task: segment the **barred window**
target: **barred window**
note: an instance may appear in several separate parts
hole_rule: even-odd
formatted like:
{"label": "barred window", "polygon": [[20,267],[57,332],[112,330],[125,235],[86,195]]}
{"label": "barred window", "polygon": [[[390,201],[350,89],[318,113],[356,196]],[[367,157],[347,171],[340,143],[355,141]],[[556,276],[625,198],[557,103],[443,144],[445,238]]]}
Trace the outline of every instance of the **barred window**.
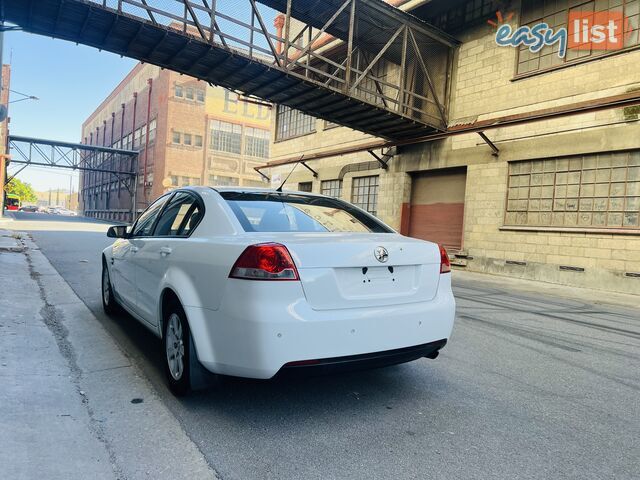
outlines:
{"label": "barred window", "polygon": [[245,127],[245,155],[253,157],[264,158],[268,158],[269,156],[270,131],[266,130],[249,127]]}
{"label": "barred window", "polygon": [[218,175],[209,175],[209,186],[239,186],[239,180],[237,177],[233,177]]}
{"label": "barred window", "polygon": [[200,178],[198,177],[194,177],[182,176],[181,186],[196,186],[200,184]]}
{"label": "barred window", "polygon": [[146,147],[146,141],[147,127],[145,123],[140,129],[140,139],[139,148],[141,149]]}
{"label": "barred window", "polygon": [[312,186],[313,186],[312,182],[302,182],[298,183],[298,191],[305,192],[312,192]]}
{"label": "barred window", "polygon": [[278,105],[276,115],[276,140],[283,140],[314,132],[316,128],[316,118],[305,114],[301,112],[282,105]]}
{"label": "barred window", "polygon": [[334,180],[321,181],[321,192],[323,195],[330,196],[336,198],[340,198],[342,194],[342,181],[338,179]]}
{"label": "barred window", "polygon": [[527,161],[510,163],[508,193],[504,225],[553,227],[638,229],[640,210],[640,151],[586,155],[544,160]]}
{"label": "barred window", "polygon": [[156,119],[154,119],[149,122],[149,142],[150,144],[154,142],[156,137],[156,128],[157,124]]}
{"label": "barred window", "polygon": [[377,203],[379,180],[379,176],[368,176],[366,177],[354,177],[352,185],[352,203],[375,216],[377,213]]}
{"label": "barred window", "polygon": [[212,120],[210,124],[211,136],[211,140],[210,147],[212,150],[237,154],[241,154],[241,145],[242,129],[241,125],[216,120]]}
{"label": "barred window", "polygon": [[[573,0],[558,2],[554,0],[524,0],[521,9],[521,25],[533,26],[540,23],[547,23],[551,29],[567,28],[569,15],[578,12],[589,14],[596,12],[619,12],[628,20],[623,23],[624,48],[640,45],[640,0],[595,0],[589,1]],[[568,48],[565,58],[558,57],[558,44],[551,46],[546,46],[536,53],[532,53],[524,45],[519,47],[517,74],[523,74],[538,71],[576,61],[586,57],[592,57],[609,53],[613,50],[595,49],[588,48],[592,44],[581,44],[579,48]]]}
{"label": "barred window", "polygon": [[500,0],[471,0],[443,11],[428,19],[428,22],[447,31],[453,31],[479,23],[483,23],[497,11],[501,8]]}

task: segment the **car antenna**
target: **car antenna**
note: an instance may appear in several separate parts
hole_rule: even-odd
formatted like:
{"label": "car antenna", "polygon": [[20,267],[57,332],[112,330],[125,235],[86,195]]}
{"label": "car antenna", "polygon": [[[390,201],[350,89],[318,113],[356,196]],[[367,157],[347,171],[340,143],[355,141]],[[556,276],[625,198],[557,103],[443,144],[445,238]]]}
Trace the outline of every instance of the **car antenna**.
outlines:
{"label": "car antenna", "polygon": [[276,192],[282,193],[282,189],[285,184],[298,165],[302,160],[304,158],[304,154],[303,154],[298,161],[297,161],[292,169],[285,179],[281,184],[276,190]]}

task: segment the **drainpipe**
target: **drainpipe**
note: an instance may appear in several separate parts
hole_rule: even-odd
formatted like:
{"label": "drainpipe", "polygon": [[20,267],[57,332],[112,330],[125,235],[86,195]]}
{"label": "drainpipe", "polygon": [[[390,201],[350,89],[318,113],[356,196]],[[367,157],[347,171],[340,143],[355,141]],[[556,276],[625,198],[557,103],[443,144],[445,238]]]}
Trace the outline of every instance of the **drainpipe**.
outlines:
{"label": "drainpipe", "polygon": [[[123,143],[124,131],[125,109],[125,103],[121,103],[121,123],[120,136],[119,145],[121,149],[124,149]],[[118,170],[122,172],[122,156],[118,156]],[[120,202],[121,192],[122,182],[118,180],[118,198]],[[123,206],[119,203],[119,209]]]}
{"label": "drainpipe", "polygon": [[[138,167],[137,160],[138,156],[136,156],[136,161],[132,160],[135,165],[131,165],[131,170],[135,173],[133,189],[132,208],[132,223],[136,221],[137,215],[137,202],[138,180]],[[134,99],[133,114],[131,136],[132,134],[132,149],[133,147],[133,143],[135,140],[135,127],[136,123],[137,101],[138,92],[134,92],[133,95]]]}
{"label": "drainpipe", "polygon": [[144,165],[143,191],[144,193],[145,201],[148,205],[147,182],[147,163],[148,159],[149,139],[149,128],[151,105],[151,99],[153,83],[153,79],[149,78],[147,82],[149,86],[147,110],[146,127],[145,146]]}

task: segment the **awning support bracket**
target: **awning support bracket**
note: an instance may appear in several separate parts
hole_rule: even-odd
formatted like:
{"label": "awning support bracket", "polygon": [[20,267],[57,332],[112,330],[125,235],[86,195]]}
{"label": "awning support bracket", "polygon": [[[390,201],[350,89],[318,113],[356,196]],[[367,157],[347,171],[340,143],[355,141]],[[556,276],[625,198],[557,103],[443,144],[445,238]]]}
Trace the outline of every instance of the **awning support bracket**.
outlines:
{"label": "awning support bracket", "polygon": [[300,163],[307,169],[311,172],[312,172],[314,178],[318,178],[318,172],[307,165],[306,162],[302,161]]}
{"label": "awning support bracket", "polygon": [[493,156],[498,157],[500,152],[499,148],[489,139],[483,131],[479,131],[478,134],[487,145],[491,148]]}
{"label": "awning support bracket", "polygon": [[387,170],[389,166],[388,165],[388,161],[385,161],[372,150],[368,150],[368,153],[374,157],[379,163],[381,167],[383,170]]}
{"label": "awning support bracket", "polygon": [[256,167],[254,167],[254,169],[265,181],[269,182],[271,181],[270,177],[265,174],[260,170]]}

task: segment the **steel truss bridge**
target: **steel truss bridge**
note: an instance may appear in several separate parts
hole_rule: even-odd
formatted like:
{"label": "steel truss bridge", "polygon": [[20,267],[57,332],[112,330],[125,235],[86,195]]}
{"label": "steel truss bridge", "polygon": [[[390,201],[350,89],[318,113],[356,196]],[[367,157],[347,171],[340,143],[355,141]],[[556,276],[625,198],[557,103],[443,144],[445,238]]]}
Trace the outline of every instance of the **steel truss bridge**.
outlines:
{"label": "steel truss bridge", "polygon": [[[84,44],[176,71],[229,89],[244,95],[287,106],[319,118],[390,140],[402,141],[446,130],[450,74],[453,53],[458,44],[454,38],[417,18],[379,0],[2,0],[1,18],[30,32]],[[278,14],[278,27],[269,25]]]}
{"label": "steel truss bridge", "polygon": [[20,165],[20,168],[7,177],[5,183],[9,182],[24,169],[29,166],[52,167],[91,172],[84,179],[81,193],[85,201],[85,211],[91,210],[90,205],[86,205],[86,199],[98,196],[107,196],[107,206],[111,198],[118,201],[125,195],[131,207],[124,220],[132,220],[135,216],[136,194],[138,163],[138,151],[125,150],[106,147],[71,143],[11,135],[7,138],[9,147],[12,154],[10,163]]}

